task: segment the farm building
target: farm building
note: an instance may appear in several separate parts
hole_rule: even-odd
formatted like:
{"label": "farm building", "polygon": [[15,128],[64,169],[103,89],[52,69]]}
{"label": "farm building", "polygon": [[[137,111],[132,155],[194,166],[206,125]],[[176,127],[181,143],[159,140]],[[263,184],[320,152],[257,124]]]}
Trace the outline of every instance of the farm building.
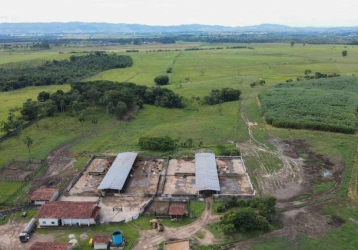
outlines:
{"label": "farm building", "polygon": [[96,202],[83,202],[61,201],[55,201],[53,202],[47,202],[41,206],[38,214],[39,222],[39,226],[61,226],[68,225],[70,226],[75,225],[79,226],[84,225],[90,226],[92,224],[96,224],[99,217],[100,207],[98,207]]}
{"label": "farm building", "polygon": [[198,193],[204,195],[204,196],[220,192],[220,185],[219,181],[215,156],[213,153],[197,153],[195,156],[195,187]]}
{"label": "farm building", "polygon": [[103,195],[107,192],[119,193],[122,189],[132,168],[134,162],[137,156],[137,153],[129,152],[125,152],[127,153],[122,153],[118,154],[98,188],[100,190],[101,190]]}
{"label": "farm building", "polygon": [[183,216],[188,213],[185,203],[181,204],[177,203],[174,203],[170,205],[169,210],[169,215],[173,218],[178,218],[182,219]]}
{"label": "farm building", "polygon": [[72,244],[70,243],[64,243],[46,242],[36,242],[28,249],[31,250],[47,250],[51,249],[52,250],[72,250]]}
{"label": "farm building", "polygon": [[92,243],[94,249],[108,249],[108,247],[110,243],[110,235],[108,234],[97,234],[93,236]]}
{"label": "farm building", "polygon": [[58,198],[59,194],[59,190],[54,188],[41,188],[43,189],[39,189],[33,192],[30,199],[30,203],[36,205],[41,205],[48,201],[54,201]]}

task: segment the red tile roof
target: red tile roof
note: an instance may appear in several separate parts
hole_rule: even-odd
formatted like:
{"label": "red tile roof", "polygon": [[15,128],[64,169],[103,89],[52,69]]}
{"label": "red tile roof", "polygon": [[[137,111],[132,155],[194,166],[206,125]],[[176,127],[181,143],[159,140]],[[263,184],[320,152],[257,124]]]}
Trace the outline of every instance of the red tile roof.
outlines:
{"label": "red tile roof", "polygon": [[96,219],[99,214],[100,207],[96,206],[96,202],[85,202],[63,201],[56,201],[52,202],[47,202],[41,206],[38,214],[38,218],[52,218],[75,219],[86,219],[91,218]]}
{"label": "red tile roof", "polygon": [[179,215],[183,216],[186,211],[186,205],[184,204],[172,204],[169,209],[169,215]]}
{"label": "red tile roof", "polygon": [[93,244],[106,244],[108,243],[110,239],[110,235],[108,234],[97,234],[93,236]]}
{"label": "red tile roof", "polygon": [[28,249],[31,250],[64,250],[68,250],[71,245],[70,243],[63,243],[45,242],[36,242]]}
{"label": "red tile roof", "polygon": [[37,200],[38,201],[49,201],[58,190],[59,189],[51,188],[42,188],[44,189],[39,189],[33,192],[31,196],[31,200],[33,201]]}

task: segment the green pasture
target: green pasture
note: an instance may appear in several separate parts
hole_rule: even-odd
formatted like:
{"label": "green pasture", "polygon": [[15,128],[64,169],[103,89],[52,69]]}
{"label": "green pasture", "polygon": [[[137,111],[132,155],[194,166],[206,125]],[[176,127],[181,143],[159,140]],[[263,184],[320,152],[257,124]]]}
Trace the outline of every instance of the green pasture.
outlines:
{"label": "green pasture", "polygon": [[20,188],[24,185],[24,182],[18,181],[14,181],[0,180],[0,191],[1,189],[0,198],[0,202],[5,202],[3,201],[10,197],[11,197],[13,193],[14,193]]}
{"label": "green pasture", "polygon": [[[54,239],[55,242],[67,242],[70,240],[69,237],[70,234],[74,234],[75,237],[79,243],[80,249],[91,249],[88,244],[90,239],[96,234],[103,234],[107,233],[110,235],[115,230],[121,230],[126,240],[126,249],[132,249],[137,238],[138,238],[139,234],[138,230],[131,224],[133,223],[126,223],[128,224],[114,225],[93,225],[90,227],[78,227],[56,228],[51,228],[37,229],[35,234],[51,234],[55,236]],[[85,240],[81,240],[80,235],[85,234],[89,237]]]}
{"label": "green pasture", "polygon": [[[101,135],[96,133],[116,125],[116,119],[112,116],[107,115],[104,109],[99,109],[97,110],[91,109],[84,115],[85,120],[83,124],[83,132],[82,130],[82,126],[77,116],[71,116],[67,113],[57,113],[55,117],[48,117],[41,119],[38,123],[38,128],[35,124],[24,130],[17,136],[10,138],[0,144],[0,150],[1,154],[0,165],[5,164],[10,159],[29,159],[27,158],[44,159],[53,150],[64,143],[73,141],[82,137],[99,136],[101,139]],[[22,140],[27,136],[33,139],[33,143],[30,148],[30,152]],[[91,122],[92,117],[97,117],[98,122],[94,128]]]}
{"label": "green pasture", "polygon": [[[268,138],[273,137],[285,140],[303,139],[310,145],[313,152],[324,155],[337,164],[342,163],[345,167],[342,184],[329,198],[347,197],[348,188],[356,188],[358,167],[354,160],[357,143],[356,135],[307,130],[301,130],[276,128],[266,123],[262,117],[258,105],[258,94],[288,79],[304,76],[304,70],[310,69],[313,74],[317,71],[328,74],[337,73],[347,77],[358,73],[358,47],[338,45],[308,45],[296,44],[292,47],[288,44],[242,44],[255,49],[230,49],[191,51],[149,52],[143,50],[151,50],[149,45],[138,46],[141,52],[127,54],[124,49],[137,48],[136,46],[123,46],[101,47],[100,49],[131,55],[135,64],[130,68],[112,70],[100,73],[86,80],[99,80],[128,81],[147,86],[154,86],[154,77],[165,72],[170,65],[174,71],[169,74],[170,83],[167,87],[185,98],[198,97],[202,98],[215,88],[232,87],[243,91],[240,101],[213,106],[204,106],[192,103],[199,110],[185,109],[168,109],[147,105],[134,114],[134,120],[117,123],[115,118],[107,115],[104,109],[89,110],[85,118],[83,136],[81,124],[76,116],[72,117],[66,114],[58,114],[53,118],[46,118],[39,121],[39,128],[34,125],[22,131],[19,137],[15,137],[0,143],[0,165],[12,158],[32,158],[43,159],[54,149],[63,144],[78,139],[70,149],[73,156],[79,159],[79,163],[74,167],[79,170],[86,161],[89,154],[116,153],[126,151],[139,151],[141,155],[193,155],[201,139],[204,148],[215,149],[216,144],[226,144],[230,141],[245,142],[249,141],[247,127],[241,116],[242,113],[249,121],[259,124],[251,128],[255,139],[273,149],[273,145],[269,143]],[[299,249],[325,249],[328,245],[335,249],[355,249],[358,243],[354,235],[358,228],[358,224],[350,219],[358,220],[356,213],[356,206],[349,202],[340,204],[339,211],[336,207],[329,204],[327,214],[338,213],[347,222],[340,228],[334,229],[314,238],[304,235],[292,243]],[[188,149],[180,148],[179,152],[159,152],[141,151],[137,145],[139,137],[146,136],[169,136],[183,140],[193,138],[195,146]],[[35,99],[39,91],[56,91],[60,86],[44,86],[36,88],[28,88],[7,93],[0,93],[0,118],[6,119],[9,108],[21,105],[28,98]],[[0,57],[0,64],[21,61],[28,61],[61,56],[70,56],[70,54],[58,54],[61,48],[57,48],[51,52],[39,52],[21,57],[21,53],[5,57]],[[50,229],[59,233],[55,241],[67,241],[68,234],[75,233],[77,237],[84,231],[91,237],[95,232],[110,231],[117,227],[96,226],[90,228]],[[284,239],[270,238],[255,243],[252,249],[285,249],[292,244]],[[263,154],[261,160],[269,171],[276,171],[281,167],[277,158]],[[240,235],[236,238],[222,236],[213,223],[209,229],[227,242],[254,237],[263,232],[253,232],[247,235]],[[132,242],[137,238],[138,232],[131,223],[119,227]],[[332,183],[328,182],[313,187],[314,193],[321,193],[331,188]],[[259,170],[254,155],[245,160],[250,171]],[[22,139],[28,135],[34,140],[30,155]],[[174,49],[200,45],[179,43],[165,48]],[[263,86],[250,87],[250,83],[261,78],[267,83]],[[95,135],[90,120],[94,116],[99,117]],[[82,51],[89,49],[94,50],[99,48],[63,48],[66,53],[75,49]],[[231,45],[213,45],[203,44],[202,47],[233,46]],[[347,58],[340,55],[343,49],[348,51]],[[4,195],[1,181],[0,184],[0,196]],[[87,245],[87,240],[80,243],[83,248]],[[39,233],[46,233],[48,229],[41,229]]]}

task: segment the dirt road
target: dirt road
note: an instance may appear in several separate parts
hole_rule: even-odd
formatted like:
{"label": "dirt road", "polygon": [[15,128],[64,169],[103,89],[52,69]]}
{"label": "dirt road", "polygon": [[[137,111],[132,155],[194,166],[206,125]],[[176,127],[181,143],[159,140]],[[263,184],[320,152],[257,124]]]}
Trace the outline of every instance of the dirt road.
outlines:
{"label": "dirt road", "polygon": [[20,242],[19,237],[19,235],[22,231],[26,225],[26,222],[22,221],[20,222],[14,221],[11,219],[9,219],[8,223],[2,226],[0,226],[0,250],[25,250],[29,249],[32,244],[38,241],[52,241],[54,240],[52,235],[48,234],[40,234],[36,233],[32,234],[29,241],[25,243]]}
{"label": "dirt road", "polygon": [[193,237],[193,235],[199,231],[203,231],[205,235],[204,239],[200,239],[200,244],[205,245],[214,243],[214,236],[209,231],[205,229],[206,226],[214,222],[219,221],[219,216],[212,216],[212,199],[206,199],[206,208],[201,217],[194,222],[188,225],[177,228],[167,228],[166,226],[164,232],[158,232],[155,230],[143,230],[140,232],[140,236],[138,244],[134,248],[134,250],[154,249],[160,243],[174,238],[177,239],[185,239]]}

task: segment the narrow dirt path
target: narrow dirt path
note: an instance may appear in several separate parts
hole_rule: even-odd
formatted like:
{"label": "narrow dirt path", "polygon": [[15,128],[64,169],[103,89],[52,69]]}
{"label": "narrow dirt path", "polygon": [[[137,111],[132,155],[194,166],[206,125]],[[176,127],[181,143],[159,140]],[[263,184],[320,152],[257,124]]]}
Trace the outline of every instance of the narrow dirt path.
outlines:
{"label": "narrow dirt path", "polygon": [[144,230],[140,231],[140,236],[138,244],[132,249],[136,250],[153,249],[160,243],[174,238],[177,239],[185,239],[190,238],[196,233],[201,230],[206,232],[204,233],[209,236],[202,239],[202,244],[212,244],[215,237],[210,237],[210,232],[205,229],[206,226],[214,222],[219,221],[219,216],[212,215],[212,198],[208,198],[204,201],[206,202],[206,206],[205,210],[201,216],[197,220],[190,224],[181,227],[175,228],[171,228],[165,227],[164,232],[158,232],[155,230]]}

